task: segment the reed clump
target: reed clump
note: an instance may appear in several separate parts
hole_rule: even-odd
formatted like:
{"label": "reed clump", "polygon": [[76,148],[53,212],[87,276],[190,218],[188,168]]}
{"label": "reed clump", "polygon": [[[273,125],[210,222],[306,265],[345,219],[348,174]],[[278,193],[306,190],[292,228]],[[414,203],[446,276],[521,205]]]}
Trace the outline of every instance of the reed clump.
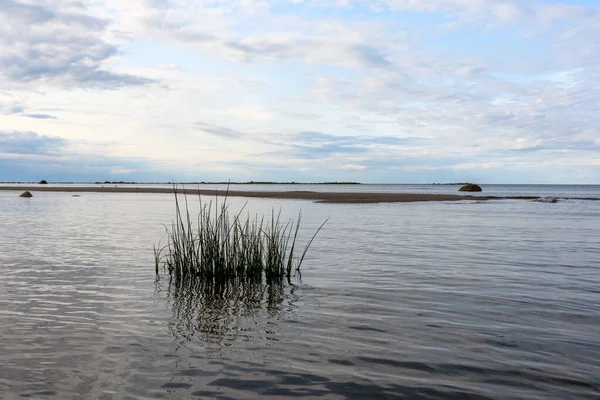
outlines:
{"label": "reed clump", "polygon": [[185,210],[181,207],[176,186],[174,185],[176,215],[171,227],[166,227],[167,235],[167,244],[154,246],[156,275],[162,266],[172,279],[179,281],[189,280],[220,281],[236,280],[260,282],[265,278],[268,283],[280,281],[285,277],[289,281],[293,271],[298,271],[312,242],[327,221],[320,226],[299,254],[296,244],[302,216],[300,212],[296,221],[292,220],[285,221],[281,219],[281,212],[272,211],[270,219],[256,215],[253,219],[249,215],[242,219],[244,208],[236,214],[230,215],[226,194],[219,206],[218,199],[204,204],[198,194],[200,210],[195,221],[190,215],[187,198],[185,195]]}

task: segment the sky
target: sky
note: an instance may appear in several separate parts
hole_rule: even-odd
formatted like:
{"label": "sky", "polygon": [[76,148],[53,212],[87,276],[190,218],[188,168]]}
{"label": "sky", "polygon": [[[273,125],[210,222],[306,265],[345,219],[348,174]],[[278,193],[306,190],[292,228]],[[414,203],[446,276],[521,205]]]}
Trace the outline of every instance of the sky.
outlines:
{"label": "sky", "polygon": [[459,182],[600,184],[600,3],[596,0],[278,0],[0,0],[0,181],[133,181],[148,182],[187,181],[356,181],[366,183],[428,183]]}

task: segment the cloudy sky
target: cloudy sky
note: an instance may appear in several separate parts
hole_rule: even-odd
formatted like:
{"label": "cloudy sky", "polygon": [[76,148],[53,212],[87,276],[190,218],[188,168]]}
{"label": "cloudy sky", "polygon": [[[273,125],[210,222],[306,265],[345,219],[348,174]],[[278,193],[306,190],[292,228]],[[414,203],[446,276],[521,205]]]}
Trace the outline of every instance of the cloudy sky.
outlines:
{"label": "cloudy sky", "polygon": [[357,181],[369,183],[416,183],[470,181],[485,183],[600,183],[600,3],[596,0],[232,0],[0,0],[0,181],[90,181],[103,180],[170,181],[270,180],[279,181]]}

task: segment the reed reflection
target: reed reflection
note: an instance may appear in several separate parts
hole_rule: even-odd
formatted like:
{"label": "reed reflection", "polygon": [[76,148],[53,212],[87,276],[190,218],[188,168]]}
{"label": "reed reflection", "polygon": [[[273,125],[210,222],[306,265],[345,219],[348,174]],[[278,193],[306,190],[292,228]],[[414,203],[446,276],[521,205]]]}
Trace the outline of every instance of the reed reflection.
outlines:
{"label": "reed reflection", "polygon": [[261,280],[232,280],[180,279],[169,281],[166,288],[168,301],[173,314],[173,322],[169,323],[168,329],[179,344],[186,346],[189,342],[199,340],[208,344],[227,346],[239,340],[248,341],[258,339],[276,340],[279,329],[278,322],[283,314],[291,312],[296,308],[295,304],[299,299],[297,292],[298,286],[285,280],[270,280],[267,284]]}

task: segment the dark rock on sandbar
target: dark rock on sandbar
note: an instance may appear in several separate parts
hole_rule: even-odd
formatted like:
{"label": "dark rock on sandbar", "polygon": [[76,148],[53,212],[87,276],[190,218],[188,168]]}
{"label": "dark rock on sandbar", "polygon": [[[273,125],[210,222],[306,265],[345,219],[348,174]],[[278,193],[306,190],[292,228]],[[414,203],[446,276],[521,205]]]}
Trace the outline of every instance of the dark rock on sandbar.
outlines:
{"label": "dark rock on sandbar", "polygon": [[19,197],[29,198],[33,197],[31,193],[28,191],[26,191],[22,193]]}
{"label": "dark rock on sandbar", "polygon": [[463,186],[459,189],[459,191],[476,192],[481,192],[482,190],[482,189],[479,185],[470,183]]}
{"label": "dark rock on sandbar", "polygon": [[46,180],[42,180],[38,183],[41,184],[47,184],[47,181]]}

